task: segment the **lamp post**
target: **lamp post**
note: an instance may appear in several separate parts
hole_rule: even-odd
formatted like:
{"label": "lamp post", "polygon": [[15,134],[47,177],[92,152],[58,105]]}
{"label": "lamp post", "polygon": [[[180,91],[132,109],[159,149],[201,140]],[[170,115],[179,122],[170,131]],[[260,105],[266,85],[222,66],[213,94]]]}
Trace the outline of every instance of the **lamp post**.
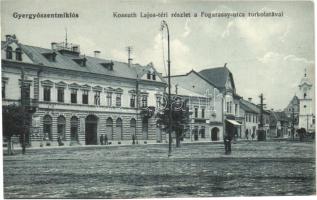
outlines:
{"label": "lamp post", "polygon": [[170,70],[170,46],[169,29],[167,23],[163,20],[161,23],[161,30],[163,31],[165,27],[167,31],[168,53],[168,61],[167,59],[168,65],[168,99],[169,119],[169,125],[168,129],[169,139],[169,145],[168,156],[171,156],[171,150],[172,152],[171,145],[172,139],[171,135],[172,127],[172,113],[171,96],[171,87]]}

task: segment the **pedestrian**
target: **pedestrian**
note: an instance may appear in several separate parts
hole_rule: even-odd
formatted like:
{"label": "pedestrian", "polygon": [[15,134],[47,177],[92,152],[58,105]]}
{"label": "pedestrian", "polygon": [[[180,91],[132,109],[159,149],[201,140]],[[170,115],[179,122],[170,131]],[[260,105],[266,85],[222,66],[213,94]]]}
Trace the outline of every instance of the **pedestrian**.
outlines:
{"label": "pedestrian", "polygon": [[102,146],[104,142],[104,138],[102,133],[100,136],[100,143]]}
{"label": "pedestrian", "polygon": [[106,133],[104,139],[105,143],[103,144],[108,145],[108,138]]}
{"label": "pedestrian", "polygon": [[254,131],[251,136],[252,138],[253,141],[255,136],[255,135]]}
{"label": "pedestrian", "polygon": [[226,155],[229,154],[230,154],[231,150],[231,146],[229,136],[227,135],[225,135],[224,138],[225,153]]}

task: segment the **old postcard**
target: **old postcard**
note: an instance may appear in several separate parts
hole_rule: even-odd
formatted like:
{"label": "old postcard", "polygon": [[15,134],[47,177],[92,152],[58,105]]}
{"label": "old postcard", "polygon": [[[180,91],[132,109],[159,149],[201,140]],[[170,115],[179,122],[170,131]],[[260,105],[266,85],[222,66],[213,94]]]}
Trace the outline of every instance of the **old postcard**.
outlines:
{"label": "old postcard", "polygon": [[1,5],[1,37],[2,139],[3,184],[0,193],[7,199],[81,199],[180,198],[221,197],[298,196],[308,198],[316,198],[315,96],[314,1],[269,1],[149,0],[64,0],[2,0]]}

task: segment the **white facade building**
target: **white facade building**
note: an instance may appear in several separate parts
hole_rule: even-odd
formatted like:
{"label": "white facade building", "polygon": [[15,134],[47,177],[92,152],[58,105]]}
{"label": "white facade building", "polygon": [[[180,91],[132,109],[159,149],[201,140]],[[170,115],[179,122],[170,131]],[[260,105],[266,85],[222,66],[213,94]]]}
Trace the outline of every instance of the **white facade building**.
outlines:
{"label": "white facade building", "polygon": [[298,128],[304,128],[310,132],[316,131],[315,130],[315,122],[314,101],[314,96],[315,94],[312,88],[313,84],[312,83],[308,78],[306,72],[305,72],[304,76],[301,80],[299,87],[298,100],[299,98],[299,121]]}

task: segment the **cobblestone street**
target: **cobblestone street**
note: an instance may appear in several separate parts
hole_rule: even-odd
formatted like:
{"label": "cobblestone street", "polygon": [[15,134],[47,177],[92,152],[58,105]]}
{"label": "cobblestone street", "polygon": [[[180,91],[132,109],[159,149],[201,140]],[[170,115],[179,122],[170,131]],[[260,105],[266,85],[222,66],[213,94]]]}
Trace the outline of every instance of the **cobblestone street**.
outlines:
{"label": "cobblestone street", "polygon": [[232,155],[224,155],[224,149],[222,144],[211,143],[199,144],[184,144],[178,149],[173,149],[172,157],[167,158],[167,144],[151,145],[119,146],[97,146],[45,149],[28,149],[26,155],[4,156],[4,198],[128,198],[161,197],[201,197],[224,196],[293,195],[310,195],[315,194],[315,144],[310,142],[303,143],[282,141],[252,142],[241,141],[232,145]]}

